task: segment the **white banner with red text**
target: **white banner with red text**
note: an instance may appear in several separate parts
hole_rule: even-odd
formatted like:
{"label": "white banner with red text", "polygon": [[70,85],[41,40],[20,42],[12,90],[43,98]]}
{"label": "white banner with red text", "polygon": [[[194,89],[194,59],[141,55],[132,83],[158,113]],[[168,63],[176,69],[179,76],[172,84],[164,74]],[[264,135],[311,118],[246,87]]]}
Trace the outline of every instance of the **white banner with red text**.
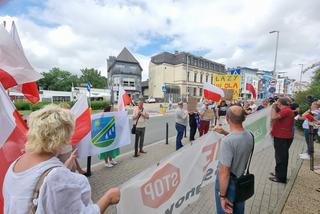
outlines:
{"label": "white banner with red text", "polygon": [[[121,186],[121,199],[117,207],[117,214],[125,214],[129,213],[134,214],[148,213],[157,214],[171,214],[180,213],[187,205],[196,201],[199,197],[202,188],[215,180],[215,173],[218,163],[217,159],[218,155],[219,145],[223,136],[211,131],[209,133],[197,139],[191,144],[187,144],[181,149],[137,175]],[[244,124],[246,129],[252,132],[255,136],[255,152],[259,152],[264,148],[271,145],[271,138],[269,134],[270,130],[270,108],[260,111],[248,116]]]}

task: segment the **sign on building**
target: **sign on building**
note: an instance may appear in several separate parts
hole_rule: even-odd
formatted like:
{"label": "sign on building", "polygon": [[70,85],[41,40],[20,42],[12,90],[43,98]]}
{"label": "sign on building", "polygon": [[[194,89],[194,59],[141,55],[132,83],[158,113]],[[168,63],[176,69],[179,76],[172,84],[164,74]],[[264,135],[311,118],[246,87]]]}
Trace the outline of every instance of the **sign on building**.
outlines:
{"label": "sign on building", "polygon": [[232,99],[234,99],[234,100],[239,98],[240,90],[240,83],[241,79],[240,75],[236,74],[232,75],[233,74],[224,74],[226,75],[215,74],[214,77],[214,81],[213,83],[214,85],[223,89],[233,89],[233,95]]}

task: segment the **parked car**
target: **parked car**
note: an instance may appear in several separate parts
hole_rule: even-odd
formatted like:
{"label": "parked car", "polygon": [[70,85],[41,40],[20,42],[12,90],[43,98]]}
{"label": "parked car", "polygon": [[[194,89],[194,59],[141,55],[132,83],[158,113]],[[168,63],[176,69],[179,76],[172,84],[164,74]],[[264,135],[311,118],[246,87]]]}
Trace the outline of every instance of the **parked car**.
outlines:
{"label": "parked car", "polygon": [[156,99],[152,97],[149,97],[146,101],[146,103],[156,103]]}

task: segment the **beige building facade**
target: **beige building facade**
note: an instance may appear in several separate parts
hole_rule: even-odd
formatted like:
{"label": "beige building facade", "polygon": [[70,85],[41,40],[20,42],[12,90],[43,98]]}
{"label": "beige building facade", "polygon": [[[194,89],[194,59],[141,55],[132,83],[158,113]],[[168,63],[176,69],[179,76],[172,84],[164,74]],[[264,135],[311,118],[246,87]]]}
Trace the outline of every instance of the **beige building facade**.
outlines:
{"label": "beige building facade", "polygon": [[200,98],[203,93],[203,83],[206,82],[213,83],[213,74],[220,74],[225,73],[225,65],[201,57],[195,56],[189,53],[181,52],[175,52],[174,54],[166,52],[164,52],[152,57],[149,66],[149,95],[157,99],[168,101],[169,99],[173,101],[183,100],[187,100],[188,95]]}

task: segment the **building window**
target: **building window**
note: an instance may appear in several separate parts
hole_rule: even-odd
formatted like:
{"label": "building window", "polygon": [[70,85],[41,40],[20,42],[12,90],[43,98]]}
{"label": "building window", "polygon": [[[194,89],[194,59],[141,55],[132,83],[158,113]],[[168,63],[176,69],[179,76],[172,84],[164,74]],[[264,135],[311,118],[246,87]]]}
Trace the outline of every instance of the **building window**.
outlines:
{"label": "building window", "polygon": [[201,72],[200,77],[200,83],[204,82],[203,81],[203,74]]}
{"label": "building window", "polygon": [[208,76],[210,75],[206,75],[206,82],[208,82]]}
{"label": "building window", "polygon": [[194,73],[194,82],[197,82],[197,73]]}
{"label": "building window", "polygon": [[199,96],[202,96],[202,88],[199,88]]}
{"label": "building window", "polygon": [[193,95],[196,96],[197,88],[193,88]]}
{"label": "building window", "polygon": [[131,87],[135,87],[135,82],[131,82],[130,80],[129,85]]}
{"label": "building window", "polygon": [[129,86],[129,82],[127,81],[123,81],[123,86]]}
{"label": "building window", "polygon": [[187,80],[189,83],[190,79],[190,72],[187,72]]}
{"label": "building window", "polygon": [[52,101],[55,102],[65,102],[70,101],[70,97],[68,96],[52,96]]}
{"label": "building window", "polygon": [[212,73],[211,78],[211,84],[213,84],[213,77],[214,77]]}

